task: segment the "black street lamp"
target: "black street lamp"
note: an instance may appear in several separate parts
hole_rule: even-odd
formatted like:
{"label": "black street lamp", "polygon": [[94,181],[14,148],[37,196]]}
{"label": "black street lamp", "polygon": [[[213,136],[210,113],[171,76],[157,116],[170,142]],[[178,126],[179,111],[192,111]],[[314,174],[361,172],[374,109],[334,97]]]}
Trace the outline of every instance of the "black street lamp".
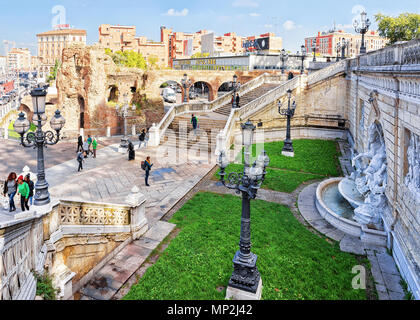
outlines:
{"label": "black street lamp", "polygon": [[337,63],[340,59],[339,54],[341,50],[341,44],[339,41],[336,46],[336,51],[337,55],[336,59]]}
{"label": "black street lamp", "polygon": [[237,108],[236,99],[236,95],[238,91],[239,91],[241,86],[240,82],[237,81],[238,79],[237,75],[234,75],[233,78],[233,83],[232,81],[231,86],[233,90],[233,101],[232,108]]}
{"label": "black street lamp", "polygon": [[257,256],[251,252],[251,233],[250,200],[256,198],[257,193],[265,179],[266,173],[266,168],[269,164],[270,160],[265,151],[262,151],[257,160],[251,167],[250,164],[250,151],[253,141],[254,132],[256,128],[250,120],[246,123],[241,125],[244,150],[244,169],[243,173],[230,173],[225,180],[227,174],[225,170],[229,163],[225,151],[222,150],[219,155],[218,164],[220,168],[220,179],[223,185],[228,188],[234,190],[239,194],[242,193],[242,205],[241,230],[239,246],[239,250],[235,255],[233,261],[234,270],[229,282],[229,287],[245,291],[253,294],[257,293],[261,281],[261,277],[256,264],[257,260]]}
{"label": "black street lamp", "polygon": [[370,20],[367,18],[367,14],[364,10],[361,14],[360,22],[356,19],[355,18],[353,25],[356,33],[360,33],[362,36],[362,38],[360,50],[360,54],[365,54],[366,52],[366,48],[364,39],[367,32],[368,31],[371,24]]}
{"label": "black street lamp", "polygon": [[302,62],[301,67],[301,74],[305,73],[304,72],[304,61],[306,56],[307,50],[306,52],[306,48],[303,44],[301,47],[301,58]]}
{"label": "black street lamp", "polygon": [[281,52],[280,57],[282,64],[281,71],[282,69],[282,74],[284,74],[285,66],[285,62],[288,60],[289,56],[286,52],[285,49],[282,49]]}
{"label": "black street lamp", "polygon": [[279,101],[278,106],[278,110],[280,114],[280,115],[287,116],[287,128],[286,139],[284,142],[284,147],[282,151],[282,155],[290,157],[294,157],[293,141],[291,139],[291,119],[294,116],[297,105],[295,101],[291,104],[291,98],[292,90],[289,89],[287,92],[288,98],[288,108],[286,109],[282,109],[283,104],[281,100]]}
{"label": "black street lamp", "polygon": [[316,53],[317,47],[315,43],[312,47],[313,55],[314,55],[313,60],[313,62],[316,62]]}
{"label": "black street lamp", "polygon": [[28,132],[30,128],[30,124],[29,120],[25,118],[25,114],[21,112],[18,119],[14,122],[14,129],[21,137],[21,146],[28,148],[37,148],[37,181],[35,186],[34,205],[37,206],[42,206],[50,203],[50,195],[48,189],[48,184],[45,177],[44,154],[44,148],[50,145],[54,145],[58,143],[60,139],[60,132],[65,124],[65,120],[58,109],[50,122],[50,126],[56,132],[50,131],[43,132],[42,127],[47,123],[47,117],[45,113],[45,105],[47,92],[46,87],[39,87],[31,91],[34,112],[33,123],[37,126],[37,130],[34,132]]}
{"label": "black street lamp", "polygon": [[[128,95],[126,92],[123,96],[124,98],[124,106],[123,104],[121,108],[117,103],[116,108],[116,110],[117,114],[121,116],[123,118],[124,128],[124,135],[122,139],[121,138],[120,148],[128,148],[128,143],[129,145],[127,134],[127,117],[129,116],[129,112],[130,106],[128,102]],[[135,105],[133,104],[131,108],[134,112],[135,110]]]}
{"label": "black street lamp", "polygon": [[184,90],[184,96],[183,103],[188,103],[188,94],[187,90],[191,85],[192,84],[190,78],[189,80],[187,74],[184,74],[183,79],[181,80]]}
{"label": "black street lamp", "polygon": [[342,52],[341,54],[341,58],[343,61],[346,57],[345,51],[348,47],[349,45],[349,41],[348,41],[344,38],[342,38],[341,47]]}

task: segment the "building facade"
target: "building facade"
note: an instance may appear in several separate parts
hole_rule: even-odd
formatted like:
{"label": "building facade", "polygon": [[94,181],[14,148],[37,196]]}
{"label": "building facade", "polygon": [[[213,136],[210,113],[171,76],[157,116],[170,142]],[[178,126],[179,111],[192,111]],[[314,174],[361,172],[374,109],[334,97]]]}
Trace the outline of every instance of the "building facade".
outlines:
{"label": "building facade", "polygon": [[[242,55],[218,56],[203,58],[175,59],[173,62],[173,69],[178,70],[193,70],[226,71],[234,71],[236,70],[241,71],[264,70],[280,70],[282,67],[282,63],[279,55],[271,54],[244,54]],[[285,64],[285,70],[300,70],[302,63],[301,56],[295,55],[290,55],[289,58]],[[307,69],[309,65],[308,64],[310,59],[305,59],[304,64],[304,68]]]}
{"label": "building facade", "polygon": [[166,67],[168,64],[168,58],[165,45],[162,43],[152,41],[143,36],[136,37],[136,26],[126,26],[103,24],[99,26],[99,44],[114,51],[134,51],[141,54],[145,58],[148,63],[153,63],[160,67]]}
{"label": "building facade", "polygon": [[7,57],[7,66],[8,70],[13,71],[30,71],[31,67],[31,55],[29,49],[23,48],[13,48],[8,52]]}
{"label": "building facade", "polygon": [[[345,32],[342,30],[332,30],[328,32],[318,32],[318,36],[305,38],[305,47],[308,54],[313,53],[313,48],[316,44],[316,52],[324,56],[334,57],[337,56],[337,52],[336,48],[338,43],[342,43],[343,38],[349,44],[345,52],[347,57],[356,57],[360,52],[362,37],[360,34],[354,34]],[[368,31],[365,35],[365,45],[368,53],[385,47],[388,41],[387,39],[380,36],[377,31]],[[341,50],[338,54],[341,55]]]}
{"label": "building facade", "polygon": [[64,48],[68,48],[73,44],[79,43],[86,44],[86,30],[68,29],[62,29],[60,30],[54,30],[42,33],[37,35],[38,43],[38,56],[40,65],[39,70],[42,75],[48,75],[55,66],[56,61],[61,61],[62,57],[62,52]]}

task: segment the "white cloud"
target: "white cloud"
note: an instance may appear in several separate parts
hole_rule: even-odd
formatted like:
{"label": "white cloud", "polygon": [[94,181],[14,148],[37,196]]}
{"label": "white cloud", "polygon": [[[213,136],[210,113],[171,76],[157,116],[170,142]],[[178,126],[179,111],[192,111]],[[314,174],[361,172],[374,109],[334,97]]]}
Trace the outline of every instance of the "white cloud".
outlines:
{"label": "white cloud", "polygon": [[189,10],[185,8],[181,11],[175,11],[177,10],[170,8],[172,9],[170,9],[164,14],[162,15],[169,16],[187,16],[189,12]]}
{"label": "white cloud", "polygon": [[294,22],[290,20],[288,20],[283,24],[283,28],[287,31],[288,31],[292,30],[296,28],[296,26]]}
{"label": "white cloud", "polygon": [[252,7],[254,8],[259,6],[260,5],[256,2],[252,0],[235,0],[233,4],[231,5],[234,7]]}
{"label": "white cloud", "polygon": [[262,14],[256,13],[250,13],[249,16],[254,17],[258,17]]}
{"label": "white cloud", "polygon": [[266,24],[265,23],[264,28],[273,28],[273,25],[271,24]]}

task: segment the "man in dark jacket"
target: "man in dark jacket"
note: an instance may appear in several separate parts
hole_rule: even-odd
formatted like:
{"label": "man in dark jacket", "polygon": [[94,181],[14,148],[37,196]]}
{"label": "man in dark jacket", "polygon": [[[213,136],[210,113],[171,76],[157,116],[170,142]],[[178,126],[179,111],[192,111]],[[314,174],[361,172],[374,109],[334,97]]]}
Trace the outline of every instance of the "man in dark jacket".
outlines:
{"label": "man in dark jacket", "polygon": [[151,165],[151,161],[150,157],[147,157],[147,158],[145,162],[145,173],[146,171],[145,179],[145,183],[147,187],[151,187],[150,186],[148,182],[148,180],[150,173],[150,171],[153,165],[152,163]]}
{"label": "man in dark jacket", "polygon": [[133,143],[132,143],[130,139],[128,142],[128,150],[129,156],[128,160],[130,161],[135,160],[135,152]]}
{"label": "man in dark jacket", "polygon": [[197,117],[193,114],[192,113],[191,123],[193,127],[193,131],[195,136],[197,136],[198,121]]}
{"label": "man in dark jacket", "polygon": [[83,170],[83,166],[82,166],[84,159],[83,153],[81,152],[79,152],[77,156],[77,160],[79,164],[78,171],[79,172]]}
{"label": "man in dark jacket", "polygon": [[239,94],[237,94],[236,99],[236,108],[239,108],[240,106],[240,98]]}
{"label": "man in dark jacket", "polygon": [[79,150],[83,152],[83,139],[81,135],[79,135],[78,138],[78,143],[77,152],[78,154]]}
{"label": "man in dark jacket", "polygon": [[139,141],[140,141],[139,145],[139,149],[141,148],[143,143],[145,144],[146,131],[144,128],[139,136]]}

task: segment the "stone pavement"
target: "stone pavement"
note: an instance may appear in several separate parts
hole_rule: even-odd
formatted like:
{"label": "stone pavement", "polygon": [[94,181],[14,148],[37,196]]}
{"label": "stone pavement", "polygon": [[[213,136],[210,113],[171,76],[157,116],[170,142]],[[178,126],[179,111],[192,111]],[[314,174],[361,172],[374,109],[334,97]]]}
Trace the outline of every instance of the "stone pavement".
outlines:
{"label": "stone pavement", "polygon": [[359,238],[351,236],[337,229],[328,222],[322,218],[315,206],[316,192],[319,183],[314,183],[304,189],[299,195],[298,202],[298,206],[301,214],[308,223],[315,229],[322,234],[336,241],[340,242],[340,247],[341,251],[360,255],[367,256],[371,265],[371,269],[379,299],[382,300],[403,300],[405,296],[404,291],[400,283],[402,279],[392,256],[388,254],[386,248],[368,244],[362,242]]}

